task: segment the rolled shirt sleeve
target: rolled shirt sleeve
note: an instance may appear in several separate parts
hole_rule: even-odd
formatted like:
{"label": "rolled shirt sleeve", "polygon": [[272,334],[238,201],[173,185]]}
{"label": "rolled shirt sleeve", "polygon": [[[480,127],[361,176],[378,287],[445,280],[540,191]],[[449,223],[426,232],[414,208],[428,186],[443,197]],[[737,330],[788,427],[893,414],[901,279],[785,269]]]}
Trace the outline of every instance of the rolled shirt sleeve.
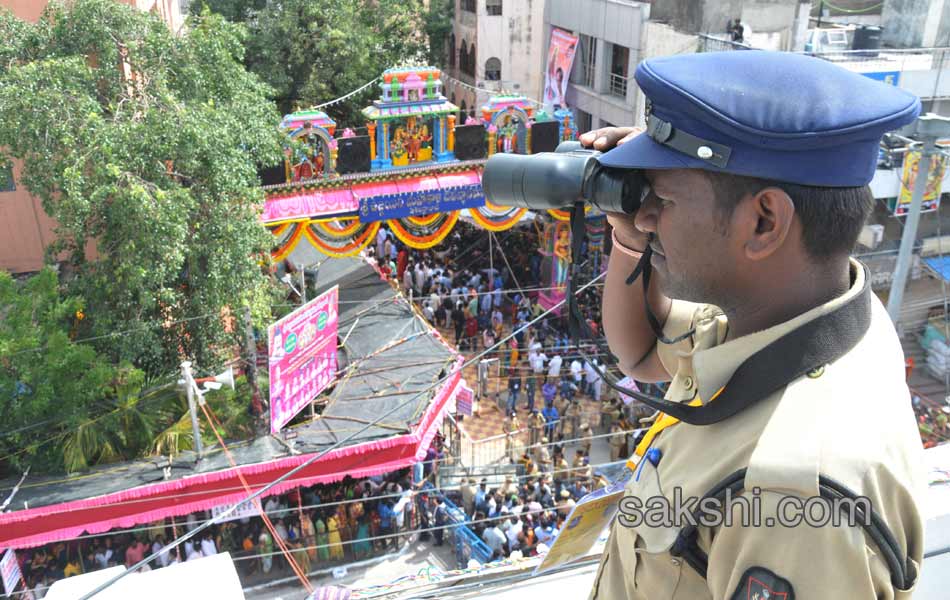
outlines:
{"label": "rolled shirt sleeve", "polygon": [[[663,336],[668,339],[674,339],[692,329],[695,316],[704,305],[673,299],[670,310],[663,328]],[[679,361],[678,356],[679,352],[689,352],[692,348],[692,339],[688,337],[674,344],[665,344],[657,340],[656,345],[658,357],[667,373],[674,376],[678,368]]]}

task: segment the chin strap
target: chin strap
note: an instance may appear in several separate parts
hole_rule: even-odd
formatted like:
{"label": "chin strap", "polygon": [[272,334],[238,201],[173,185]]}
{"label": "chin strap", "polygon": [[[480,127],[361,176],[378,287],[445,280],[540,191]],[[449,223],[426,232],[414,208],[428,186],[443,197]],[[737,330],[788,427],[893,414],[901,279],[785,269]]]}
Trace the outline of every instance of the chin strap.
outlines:
{"label": "chin strap", "polygon": [[[594,368],[610,388],[640,401],[654,409],[692,425],[709,425],[725,420],[768,396],[799,377],[836,360],[851,350],[862,338],[870,325],[871,311],[871,297],[870,278],[866,266],[863,289],[834,311],[818,317],[774,341],[740,365],[715,401],[701,406],[691,406],[617,386],[615,378],[602,370],[582,349],[580,353]],[[572,267],[567,285],[567,297],[569,329],[574,342],[579,348],[582,336],[597,344],[579,308],[575,294],[574,280],[580,270],[578,260],[586,233],[583,203],[575,203],[571,213],[572,239]],[[627,281],[628,285],[642,273],[645,298],[649,287],[650,270],[648,249]],[[673,343],[693,334],[692,330],[669,341],[658,332],[657,340],[662,343]],[[660,328],[646,301],[648,319],[656,334]]]}

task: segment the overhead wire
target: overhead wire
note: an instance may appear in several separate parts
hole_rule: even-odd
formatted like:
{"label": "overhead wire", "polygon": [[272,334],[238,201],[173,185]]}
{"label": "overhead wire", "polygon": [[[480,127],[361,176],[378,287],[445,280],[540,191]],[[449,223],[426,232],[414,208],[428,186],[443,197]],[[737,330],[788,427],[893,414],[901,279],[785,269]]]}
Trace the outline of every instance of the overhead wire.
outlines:
{"label": "overhead wire", "polygon": [[[91,539],[111,536],[122,533],[147,531],[169,527],[186,527],[191,524],[186,521],[176,521],[134,528],[123,528],[117,531],[110,531],[92,534],[84,534],[57,540],[65,541]],[[620,432],[598,434],[529,445],[525,445],[525,449],[568,445],[576,443],[580,444],[592,440],[634,434],[641,430],[637,429]],[[401,497],[405,491],[399,493],[378,495],[367,498],[359,498],[322,502],[311,505],[303,505],[302,509],[312,509],[325,508],[362,502]],[[244,486],[230,486],[226,487],[211,488],[193,492],[177,492],[175,498],[187,498],[191,496],[204,496],[210,493],[224,493],[242,490]],[[546,474],[556,475],[564,469],[553,469],[547,472],[543,471],[535,475],[511,476],[515,481],[535,479]],[[155,501],[154,499],[140,498],[111,503],[108,506],[120,506],[138,504]],[[267,515],[274,516],[297,512],[297,508],[266,510]],[[459,486],[431,486],[427,491],[455,491]],[[616,463],[610,461],[606,462],[589,464],[592,469]],[[445,463],[444,459],[435,459],[428,461],[418,461],[423,465],[439,462]],[[51,517],[66,511],[53,511],[44,516]],[[514,467],[514,463],[505,465],[493,465],[497,467]],[[581,467],[569,467],[567,471],[574,471]],[[525,432],[527,428],[514,433]],[[329,486],[335,484],[316,484]],[[455,465],[444,465],[449,468]]]}
{"label": "overhead wire", "polygon": [[[80,600],[88,600],[107,588],[117,581],[140,569],[151,561],[158,557],[163,551],[167,551],[190,539],[211,525],[221,521],[235,511],[241,503],[251,501],[262,495],[267,491],[318,460],[333,450],[354,438],[361,432],[369,429],[412,402],[427,391],[423,390],[411,399],[397,405],[365,426],[362,430],[342,439],[275,479],[270,483],[250,496],[189,532],[166,545],[163,549],[143,559],[125,571],[117,575],[83,596]],[[564,305],[566,301],[562,300],[522,327],[526,328],[540,320],[550,313]],[[429,387],[429,390],[448,380],[455,375],[454,370]],[[599,276],[576,290],[578,294],[606,274],[602,272]],[[517,332],[512,333],[497,344],[499,345],[512,338]],[[482,355],[477,355],[464,363],[468,364],[478,359]],[[464,368],[464,364],[458,369]]]}
{"label": "overhead wire", "polygon": [[[254,505],[271,535],[273,540],[278,546],[290,566],[302,583],[308,593],[313,593],[313,588],[294,556],[290,553],[283,538],[279,535],[267,514],[264,510],[259,499],[254,499]],[[218,430],[220,424],[206,403],[198,401],[200,406],[231,466],[236,469],[237,464]],[[237,468],[237,473],[245,493],[250,493],[251,489],[242,472]]]}

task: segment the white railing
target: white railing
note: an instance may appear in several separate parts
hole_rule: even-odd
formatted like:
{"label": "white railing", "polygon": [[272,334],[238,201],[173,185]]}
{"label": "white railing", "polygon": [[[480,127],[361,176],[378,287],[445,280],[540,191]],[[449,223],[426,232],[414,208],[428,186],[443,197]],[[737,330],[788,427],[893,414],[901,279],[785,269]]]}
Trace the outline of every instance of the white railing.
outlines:
{"label": "white railing", "polygon": [[609,76],[609,84],[608,91],[611,95],[626,99],[628,80],[628,78],[617,74],[611,73]]}

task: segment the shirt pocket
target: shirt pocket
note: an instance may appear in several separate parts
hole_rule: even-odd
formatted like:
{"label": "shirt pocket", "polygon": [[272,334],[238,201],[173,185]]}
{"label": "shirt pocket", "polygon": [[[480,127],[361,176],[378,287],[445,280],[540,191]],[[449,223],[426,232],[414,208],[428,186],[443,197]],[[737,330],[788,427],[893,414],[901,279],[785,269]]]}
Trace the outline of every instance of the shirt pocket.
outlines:
{"label": "shirt pocket", "polygon": [[636,552],[637,558],[635,574],[635,585],[638,595],[634,597],[652,600],[672,600],[675,596],[681,573],[682,561],[668,553],[680,531],[670,523],[653,521],[651,517],[655,515],[664,515],[663,522],[672,518],[672,509],[669,505],[669,501],[661,490],[660,480],[654,466],[649,463],[645,463],[639,473],[639,478],[633,477],[625,487],[625,497],[632,497],[639,500],[639,518],[636,523],[628,522],[626,526],[618,520],[618,526],[629,529],[630,538],[636,541],[630,545],[630,552]]}

